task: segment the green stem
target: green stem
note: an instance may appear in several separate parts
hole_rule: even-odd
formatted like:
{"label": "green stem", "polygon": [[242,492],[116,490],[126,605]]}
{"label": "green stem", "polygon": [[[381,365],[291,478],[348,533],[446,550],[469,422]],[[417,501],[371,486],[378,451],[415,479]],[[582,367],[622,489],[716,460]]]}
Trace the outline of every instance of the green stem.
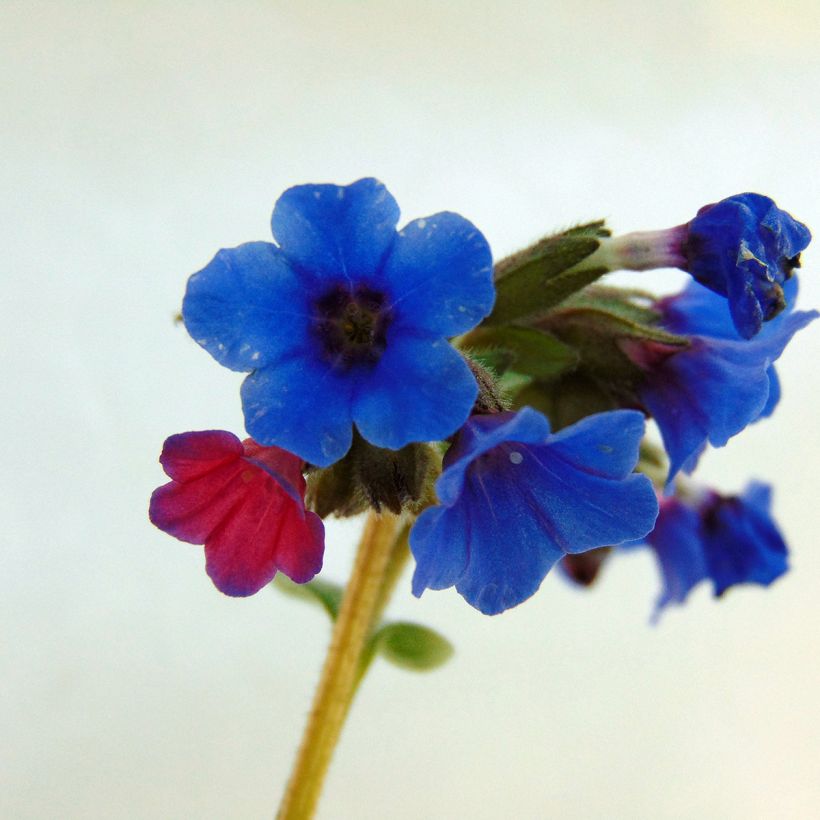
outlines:
{"label": "green stem", "polygon": [[393,548],[397,520],[393,515],[378,516],[372,511],[368,517],[351,574],[334,628],[330,646],[294,768],[279,809],[278,820],[307,820],[314,815],[325,776],[358,682],[361,657],[376,615],[387,601],[382,593]]}
{"label": "green stem", "polygon": [[[408,537],[413,521],[404,524],[396,535],[390,553],[378,599],[375,605],[368,635],[370,639],[380,625],[383,612],[389,602],[398,581],[410,556]],[[364,648],[361,658],[356,683],[350,695],[349,708],[361,682],[365,676],[376,653],[372,640],[368,640]]]}

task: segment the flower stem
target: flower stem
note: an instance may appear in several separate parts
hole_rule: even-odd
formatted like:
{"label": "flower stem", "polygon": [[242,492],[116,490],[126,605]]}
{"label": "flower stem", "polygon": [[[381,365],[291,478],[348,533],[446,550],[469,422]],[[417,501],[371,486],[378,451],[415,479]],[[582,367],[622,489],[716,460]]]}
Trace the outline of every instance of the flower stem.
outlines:
{"label": "flower stem", "polygon": [[314,815],[325,776],[359,678],[360,659],[375,616],[384,604],[383,588],[390,558],[394,551],[394,536],[398,519],[390,514],[379,516],[371,512],[367,519],[353,568],[333,631],[331,642],[297,758],[277,816],[278,820],[306,820]]}

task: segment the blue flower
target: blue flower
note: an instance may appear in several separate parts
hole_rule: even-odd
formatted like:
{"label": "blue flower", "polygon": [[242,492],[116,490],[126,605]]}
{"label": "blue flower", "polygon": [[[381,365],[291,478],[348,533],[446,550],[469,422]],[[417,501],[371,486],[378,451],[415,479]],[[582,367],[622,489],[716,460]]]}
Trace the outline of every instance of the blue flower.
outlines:
{"label": "blue flower", "polygon": [[457,214],[445,212],[411,222],[398,233],[399,206],[383,185],[374,179],[363,179],[348,186],[304,185],[288,189],[275,204],[271,226],[277,243],[253,242],[222,251],[202,270],[189,279],[182,315],[190,335],[222,365],[238,371],[251,371],[241,389],[247,431],[259,444],[279,446],[318,466],[327,466],[342,457],[350,447],[354,423],[364,438],[379,447],[398,449],[411,442],[447,438],[466,420],[477,394],[476,382],[463,358],[446,340],[475,326],[493,308],[492,257],[485,238],[472,224]]}
{"label": "blue flower", "polygon": [[688,235],[684,243],[684,250],[687,260],[685,268],[697,281],[716,293],[728,298],[732,320],[742,338],[749,339],[760,331],[762,324],[777,315],[786,305],[783,285],[799,262],[799,254],[809,245],[811,234],[807,227],[776,206],[773,200],[759,194],[746,193],[733,196],[702,208],[688,226]]}
{"label": "blue flower", "polygon": [[527,406],[519,411],[471,417],[444,458],[444,471],[435,485],[441,506],[426,510],[418,519],[410,535],[410,544],[417,564],[411,587],[418,597],[426,588],[441,589],[453,586],[473,606],[486,614],[495,614],[521,603],[535,592],[552,566],[564,556],[641,537],[652,529],[657,513],[657,499],[648,478],[633,473],[644,428],[643,414],[625,409],[591,416],[553,435],[546,417]]}
{"label": "blue flower", "polygon": [[711,579],[715,596],[721,596],[730,587],[745,583],[767,586],[788,570],[787,547],[771,515],[771,487],[752,481],[741,496],[723,496],[711,491],[703,494],[696,502],[688,503],[675,497],[662,500],[656,527],[645,539],[657,556],[663,580],[663,590],[656,604],[655,619],[668,604],[683,604],[692,588],[703,580]]}
{"label": "blue flower", "polygon": [[673,333],[690,336],[690,346],[653,357],[637,351],[626,350],[647,372],[638,390],[640,400],[657,422],[670,460],[669,481],[682,469],[691,473],[707,442],[719,448],[749,424],[772,413],[780,394],[779,383],[772,364],[779,357],[794,334],[820,315],[817,311],[791,312],[798,283],[794,277],[786,286],[790,299],[789,308],[765,326],[760,334],[749,340],[742,339],[733,326],[729,309],[724,299],[692,282],[680,294],[660,301],[657,306],[662,315],[662,326]]}

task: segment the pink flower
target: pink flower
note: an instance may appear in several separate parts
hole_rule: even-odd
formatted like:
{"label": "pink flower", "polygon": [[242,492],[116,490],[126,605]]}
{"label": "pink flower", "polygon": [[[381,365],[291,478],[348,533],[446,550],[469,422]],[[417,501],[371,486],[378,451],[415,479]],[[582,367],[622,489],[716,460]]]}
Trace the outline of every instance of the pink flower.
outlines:
{"label": "pink flower", "polygon": [[205,546],[206,571],[220,591],[231,596],[251,596],[272,580],[278,569],[298,583],[308,582],[321,568],[324,546],[324,530],[321,518],[304,508],[305,481],[302,475],[303,460],[278,447],[262,447],[249,438],[242,442],[232,433],[217,430],[182,433],[170,436],[164,443],[160,461],[171,482],[155,489],[150,501],[149,518],[157,527],[181,540]]}

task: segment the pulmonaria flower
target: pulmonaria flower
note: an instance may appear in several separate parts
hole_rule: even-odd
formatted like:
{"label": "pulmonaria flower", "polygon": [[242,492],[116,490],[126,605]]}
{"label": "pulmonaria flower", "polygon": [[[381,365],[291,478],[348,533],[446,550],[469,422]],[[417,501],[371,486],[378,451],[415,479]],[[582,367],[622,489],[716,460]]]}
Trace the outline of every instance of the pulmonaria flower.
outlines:
{"label": "pulmonaria flower", "polygon": [[721,596],[730,587],[745,583],[767,586],[788,570],[787,547],[771,515],[771,487],[752,481],[741,496],[723,496],[709,490],[691,504],[676,497],[662,499],[656,527],[645,539],[657,556],[663,580],[663,590],[656,604],[655,619],[668,604],[682,604],[693,587],[703,580],[711,579],[715,596]]}
{"label": "pulmonaria flower", "polygon": [[522,602],[535,592],[552,566],[564,556],[641,537],[652,529],[657,513],[657,501],[650,480],[633,472],[644,427],[643,414],[627,409],[591,416],[552,435],[547,418],[527,406],[520,411],[470,417],[445,456],[443,472],[436,485],[440,506],[428,509],[419,517],[410,535],[410,545],[417,564],[412,583],[413,593],[419,597],[426,588],[441,589],[452,586],[473,606],[486,614],[496,614]]}
{"label": "pulmonaria flower", "polygon": [[639,399],[657,422],[670,459],[669,482],[681,469],[691,473],[707,442],[719,448],[749,424],[772,413],[781,393],[773,366],[794,334],[820,315],[816,311],[792,312],[797,285],[794,277],[785,287],[790,297],[789,308],[773,320],[752,340],[742,339],[735,329],[726,301],[693,282],[677,295],[661,300],[656,304],[664,328],[675,334],[689,336],[690,344],[686,349],[667,347],[654,342],[627,340],[621,344],[625,352],[646,373],[638,389]]}
{"label": "pulmonaria flower", "polygon": [[409,443],[447,438],[466,420],[477,394],[477,385],[465,361],[446,339],[471,329],[490,312],[494,298],[491,251],[482,234],[467,220],[449,211],[413,221],[398,233],[399,206],[383,185],[374,179],[363,179],[348,186],[304,185],[289,189],[276,201],[271,224],[276,243],[254,242],[220,252],[205,268],[190,278],[183,306],[183,318],[190,335],[220,363],[237,371],[251,371],[241,389],[246,428],[256,442],[283,447],[315,465],[326,466],[340,459],[350,448],[354,423],[364,439],[379,447],[398,449]]}
{"label": "pulmonaria flower", "polygon": [[148,515],[157,527],[183,541],[205,545],[206,571],[220,591],[231,596],[250,596],[272,580],[278,569],[298,583],[308,582],[321,568],[324,548],[324,529],[320,517],[304,509],[305,482],[301,471],[303,464],[301,459],[276,447],[262,447],[249,438],[243,442],[227,431],[202,431],[172,435],[165,441],[160,460],[171,481],[153,492]]}
{"label": "pulmonaria flower", "polygon": [[741,336],[748,339],[760,332],[763,322],[769,321],[786,307],[786,300],[782,286],[799,264],[799,255],[808,245],[812,237],[807,227],[776,206],[772,199],[758,194],[743,193],[702,208],[689,224],[685,246],[687,269],[696,280],[714,292],[727,297],[734,325]]}
{"label": "pulmonaria flower", "polygon": [[764,322],[768,322],[785,308],[787,300],[783,290],[784,284],[800,264],[800,254],[809,244],[812,235],[807,227],[776,206],[771,198],[755,193],[742,193],[703,207],[689,223],[665,230],[633,233],[601,240],[600,247],[583,265],[590,267],[601,266],[611,270],[624,268],[642,270],[664,267],[677,267],[688,272],[701,284],[727,299],[733,323],[741,337],[749,339],[759,332]]}

